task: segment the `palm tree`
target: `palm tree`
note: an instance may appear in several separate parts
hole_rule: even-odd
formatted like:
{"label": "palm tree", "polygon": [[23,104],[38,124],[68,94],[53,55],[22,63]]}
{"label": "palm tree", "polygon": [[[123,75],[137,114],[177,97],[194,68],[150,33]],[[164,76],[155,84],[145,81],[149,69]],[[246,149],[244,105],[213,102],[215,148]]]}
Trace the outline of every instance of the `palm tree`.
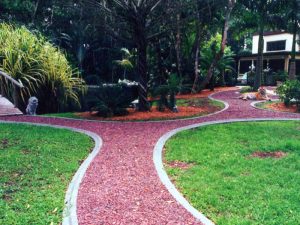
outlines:
{"label": "palm tree", "polygon": [[299,31],[300,15],[300,0],[290,0],[288,5],[287,6],[287,11],[284,11],[285,15],[286,13],[287,18],[290,22],[291,28],[293,35],[292,53],[291,56],[289,74],[289,79],[294,80],[296,77],[296,52],[297,36]]}
{"label": "palm tree", "polygon": [[166,12],[169,8],[167,7],[169,2],[168,0],[130,0],[132,1],[124,0],[113,0],[109,1],[103,0],[99,1],[95,0],[81,0],[85,4],[93,7],[98,7],[102,13],[106,14],[106,20],[104,26],[111,36],[120,40],[132,42],[136,45],[137,51],[137,72],[139,79],[139,111],[149,111],[150,107],[147,97],[148,97],[148,81],[149,79],[147,71],[147,49],[149,42],[157,37],[160,33],[153,32],[158,25],[163,19]]}
{"label": "palm tree", "polygon": [[[245,11],[251,13],[250,22],[253,26],[254,23],[259,35],[258,52],[255,78],[254,87],[257,90],[261,85],[262,78],[263,72],[263,61],[264,39],[264,32],[267,27],[271,27],[273,23],[276,24],[281,20],[279,13],[281,8],[283,8],[287,1],[281,0],[262,0],[258,1],[240,0],[239,2],[243,6]],[[249,20],[249,14],[247,14],[248,18]]]}

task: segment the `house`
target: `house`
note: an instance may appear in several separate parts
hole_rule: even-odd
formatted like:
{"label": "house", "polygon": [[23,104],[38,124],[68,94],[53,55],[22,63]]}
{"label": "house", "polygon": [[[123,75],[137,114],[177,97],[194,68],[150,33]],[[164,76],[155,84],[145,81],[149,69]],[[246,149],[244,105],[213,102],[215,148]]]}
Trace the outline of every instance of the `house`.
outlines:
{"label": "house", "polygon": [[[284,71],[289,72],[289,67],[291,56],[293,40],[293,35],[289,33],[282,31],[276,31],[274,32],[264,32],[264,49],[263,53],[264,63],[264,70],[274,72]],[[252,69],[250,68],[255,69],[258,52],[258,48],[259,36],[257,33],[253,35],[252,46],[252,53],[246,52],[238,57],[238,75],[241,76],[246,73]],[[300,46],[297,42],[296,49],[296,70],[300,75]],[[299,37],[296,38],[299,40]]]}

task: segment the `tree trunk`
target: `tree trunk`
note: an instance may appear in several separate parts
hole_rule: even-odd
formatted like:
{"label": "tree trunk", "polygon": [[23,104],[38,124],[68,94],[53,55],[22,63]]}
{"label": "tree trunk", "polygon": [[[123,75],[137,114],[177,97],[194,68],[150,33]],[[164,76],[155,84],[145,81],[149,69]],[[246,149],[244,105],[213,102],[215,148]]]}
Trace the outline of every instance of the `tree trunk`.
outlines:
{"label": "tree trunk", "polygon": [[262,22],[259,31],[259,37],[258,50],[257,63],[256,68],[256,72],[254,86],[254,90],[258,90],[258,89],[261,85],[262,76],[263,70],[263,59],[264,41],[264,37],[263,39],[264,31],[264,27]]}
{"label": "tree trunk", "polygon": [[156,59],[157,67],[159,75],[159,85],[165,84],[166,82],[166,78],[164,69],[162,59],[162,55],[160,43],[160,40],[157,40],[157,43],[155,45],[156,55]]}
{"label": "tree trunk", "polygon": [[137,67],[139,79],[139,105],[138,109],[143,112],[145,111],[149,111],[150,107],[149,108],[148,97],[148,86],[147,88],[148,83],[147,64],[147,41],[145,35],[145,33],[143,27],[139,27],[139,31],[141,31],[136,33],[137,49],[137,56],[138,54],[137,63]]}
{"label": "tree trunk", "polygon": [[196,93],[197,91],[196,89],[198,81],[199,81],[199,64],[200,46],[200,38],[201,40],[200,29],[198,22],[197,24],[197,30],[196,34],[195,43],[194,62],[194,81],[193,86],[191,91],[192,93]]}
{"label": "tree trunk", "polygon": [[224,24],[224,28],[222,36],[222,40],[221,47],[220,51],[216,55],[208,70],[207,75],[202,83],[201,82],[200,89],[204,89],[206,86],[210,81],[213,75],[214,70],[219,60],[223,57],[226,46],[228,35],[229,26],[229,22],[231,17],[231,14],[235,4],[235,0],[228,0],[228,5]]}
{"label": "tree trunk", "polygon": [[181,44],[181,37],[182,39],[181,32],[181,17],[179,13],[176,16],[176,24],[177,28],[176,37],[176,43],[175,47],[176,51],[177,67],[178,75],[181,79],[182,75],[182,61]]}
{"label": "tree trunk", "polygon": [[291,80],[295,80],[296,78],[296,43],[297,29],[298,23],[297,25],[297,20],[294,21],[293,34],[293,40],[292,51],[290,63],[289,74],[289,79]]}
{"label": "tree trunk", "polygon": [[36,23],[35,22],[36,15],[38,11],[40,3],[40,0],[37,0],[35,4],[34,10],[32,16],[32,24]]}

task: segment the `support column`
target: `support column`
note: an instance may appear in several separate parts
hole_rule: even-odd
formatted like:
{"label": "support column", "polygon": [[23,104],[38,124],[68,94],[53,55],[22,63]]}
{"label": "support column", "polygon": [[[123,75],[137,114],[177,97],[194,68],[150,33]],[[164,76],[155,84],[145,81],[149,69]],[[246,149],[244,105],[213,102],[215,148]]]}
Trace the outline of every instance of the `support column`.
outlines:
{"label": "support column", "polygon": [[289,56],[286,56],[285,59],[284,71],[288,73],[289,71]]}

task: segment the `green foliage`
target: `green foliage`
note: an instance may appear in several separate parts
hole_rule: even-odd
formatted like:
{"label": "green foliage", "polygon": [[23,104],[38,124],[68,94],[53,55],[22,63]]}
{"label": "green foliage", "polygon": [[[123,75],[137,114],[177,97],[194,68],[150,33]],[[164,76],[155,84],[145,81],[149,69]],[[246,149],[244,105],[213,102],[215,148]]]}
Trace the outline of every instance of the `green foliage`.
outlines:
{"label": "green foliage", "polygon": [[275,80],[278,81],[284,82],[286,81],[288,77],[288,73],[285,71],[277,71],[279,72],[275,72],[272,74]]}
{"label": "green foliage", "polygon": [[176,105],[176,93],[179,91],[180,87],[179,88],[181,81],[180,83],[180,78],[175,74],[171,74],[168,80],[166,85],[161,85],[158,87],[154,89],[153,93],[154,97],[159,96],[158,106],[158,110],[160,111],[164,111],[166,107],[173,111],[177,112]]}
{"label": "green foliage", "polygon": [[104,117],[108,117],[119,116],[127,115],[128,113],[127,109],[135,99],[137,99],[138,92],[137,90],[137,86],[133,86],[129,87],[124,84],[114,84],[110,85],[103,85],[99,88],[98,88],[96,94],[95,92],[94,98],[90,99],[91,111],[97,111],[98,116]]}
{"label": "green foliage", "polygon": [[297,107],[300,112],[300,81],[296,80],[292,80],[294,81],[287,81],[277,88],[277,93],[279,94],[280,98],[287,106],[292,104],[296,104]]}
{"label": "green foliage", "polygon": [[[230,47],[227,46],[225,49],[224,55],[218,62],[213,72],[214,72],[213,77],[211,83],[212,86],[215,86],[216,84],[221,85],[225,85],[224,82],[224,78],[225,74],[232,76],[233,76],[233,71],[235,71],[234,67],[233,66],[235,61],[233,57],[234,57],[234,53],[232,52]],[[206,74],[210,66],[216,55],[220,50],[220,44],[222,40],[222,35],[218,33],[216,36],[211,37],[211,39],[204,43],[204,44],[201,49],[201,72],[204,76]]]}
{"label": "green foliage", "polygon": [[85,135],[72,132],[67,130],[25,125],[5,124],[1,124],[0,129],[0,224],[6,225],[13,224],[17,225],[32,224],[60,224],[62,220],[62,214],[65,204],[64,200],[66,190],[74,174],[78,170],[81,161],[85,159],[93,146],[91,139]]}
{"label": "green foliage", "polygon": [[[230,225],[252,224],[250,225],[299,224],[300,220],[299,190],[300,182],[299,176],[300,150],[300,141],[299,120],[289,122],[271,122],[239,123],[209,126],[182,132],[175,136],[167,142],[165,159],[166,165],[173,162],[183,162],[179,164],[188,165],[189,169],[171,168],[166,168],[177,187],[190,202],[196,208],[217,224]],[[260,158],[252,157],[253,152],[272,152],[281,151],[287,154],[284,158]]]}
{"label": "green foliage", "polygon": [[242,87],[240,91],[240,93],[244,93],[251,92],[253,91],[253,87],[249,86],[245,86],[247,87]]}
{"label": "green foliage", "polygon": [[[2,70],[24,85],[25,89],[17,90],[20,102],[20,106],[24,106],[29,97],[35,95],[39,98],[40,102],[39,112],[56,112],[69,101],[73,101],[79,104],[78,92],[84,91],[84,81],[79,77],[79,73],[73,69],[62,52],[44,39],[39,33],[37,36],[24,27],[17,28],[11,25],[2,23],[0,26],[0,69]],[[1,87],[7,96],[13,96],[11,84],[5,81],[1,77],[3,85]]]}

